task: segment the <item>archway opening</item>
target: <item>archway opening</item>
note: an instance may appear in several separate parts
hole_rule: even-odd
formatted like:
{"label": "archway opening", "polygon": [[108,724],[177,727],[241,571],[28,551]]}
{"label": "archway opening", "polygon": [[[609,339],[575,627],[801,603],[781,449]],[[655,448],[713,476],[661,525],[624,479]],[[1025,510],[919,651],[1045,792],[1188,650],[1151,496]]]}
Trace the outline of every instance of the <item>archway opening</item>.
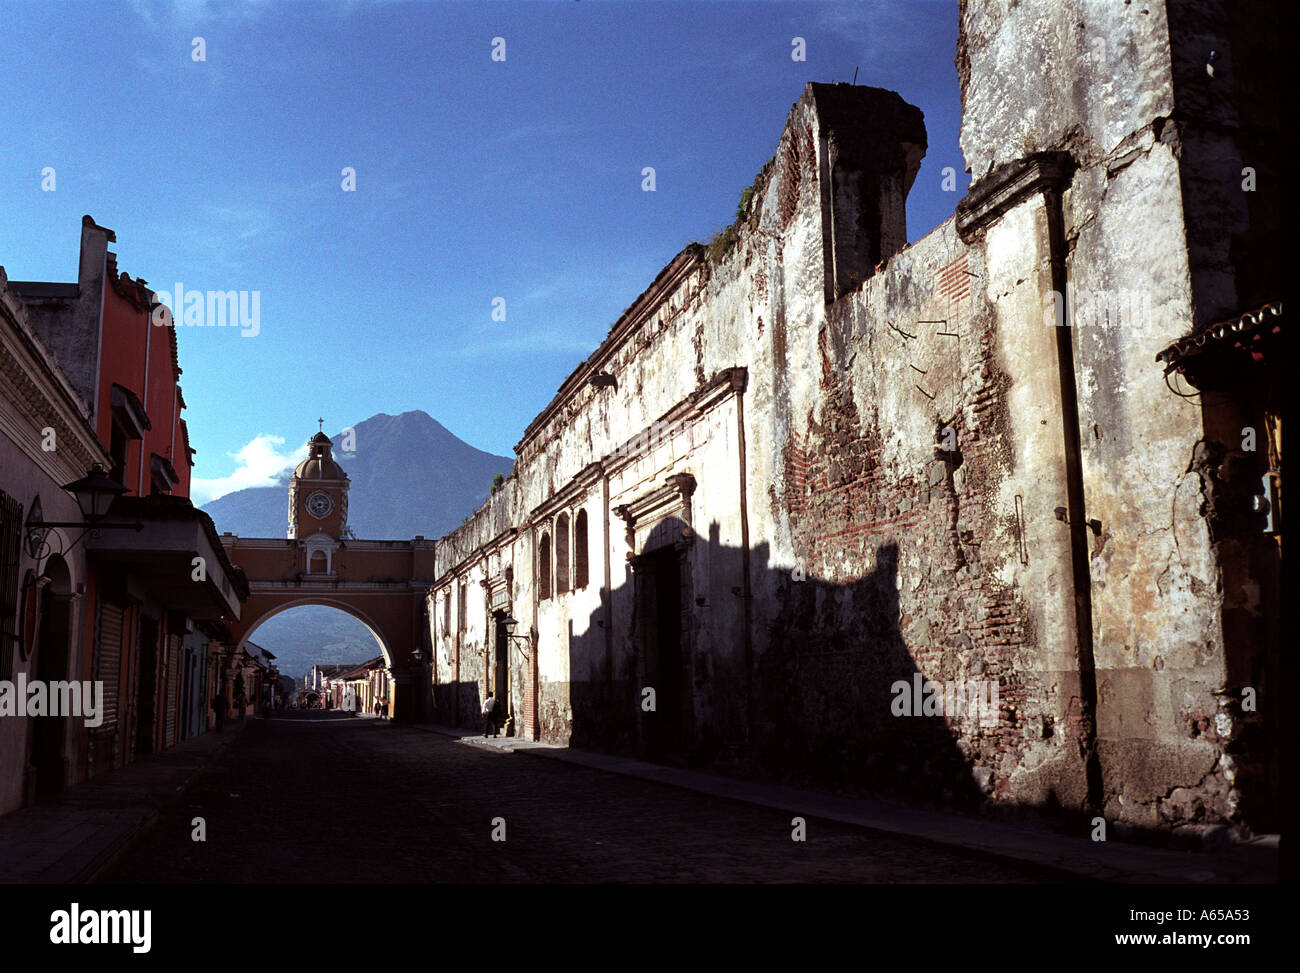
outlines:
{"label": "archway opening", "polygon": [[[374,715],[376,703],[387,700],[389,692],[387,670],[393,656],[380,631],[357,614],[331,604],[301,603],[281,608],[261,619],[246,635],[243,647],[251,653],[260,647],[275,656],[273,662],[279,673],[279,687],[287,706],[294,708],[335,709]],[[338,683],[338,678],[369,663],[369,671]]]}

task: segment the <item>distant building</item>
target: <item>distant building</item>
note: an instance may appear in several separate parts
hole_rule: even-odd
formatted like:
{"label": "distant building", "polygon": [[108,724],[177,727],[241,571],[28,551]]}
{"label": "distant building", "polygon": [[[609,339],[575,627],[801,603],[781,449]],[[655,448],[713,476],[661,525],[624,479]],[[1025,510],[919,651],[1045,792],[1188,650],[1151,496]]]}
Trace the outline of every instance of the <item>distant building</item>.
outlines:
{"label": "distant building", "polygon": [[342,697],[337,680],[342,674],[356,669],[356,663],[340,663],[338,664],[320,664],[313,666],[303,678],[297,695],[300,706],[309,708],[315,706],[324,707],[327,699],[331,708],[338,708]]}
{"label": "distant building", "polygon": [[303,678],[302,691],[307,692],[323,692],[332,677],[349,670],[355,668],[356,663],[342,663],[340,664],[324,664],[314,665]]}
{"label": "distant building", "polygon": [[329,679],[336,708],[373,716],[376,700],[387,699],[388,681],[383,656],[378,656],[362,664],[339,673]]}
{"label": "distant building", "polygon": [[237,679],[242,678],[247,704],[246,716],[262,715],[275,708],[278,675],[274,654],[252,642],[246,642],[243,648],[236,655]]}

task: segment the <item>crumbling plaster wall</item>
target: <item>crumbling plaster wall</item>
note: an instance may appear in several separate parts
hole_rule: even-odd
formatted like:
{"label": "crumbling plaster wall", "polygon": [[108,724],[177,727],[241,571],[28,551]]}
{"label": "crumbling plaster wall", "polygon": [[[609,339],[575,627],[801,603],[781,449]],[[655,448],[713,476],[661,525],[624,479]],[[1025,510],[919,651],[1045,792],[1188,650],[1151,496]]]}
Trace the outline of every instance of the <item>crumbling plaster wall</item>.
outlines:
{"label": "crumbling plaster wall", "polygon": [[1056,4],[963,3],[958,65],[967,59],[961,144],[975,176],[1032,152],[1068,151],[1077,167],[1062,202],[1078,402],[1086,517],[1098,526],[1089,532],[1089,585],[1098,696],[1097,731],[1105,816],[1124,824],[1152,828],[1221,822],[1235,813],[1232,760],[1223,751],[1234,725],[1224,695],[1223,585],[1203,509],[1204,480],[1195,459],[1205,432],[1200,401],[1172,395],[1154,355],[1189,331],[1204,309],[1195,297],[1188,236],[1203,234],[1184,208],[1188,180],[1176,116],[1170,28],[1163,3],[1110,4],[1078,0]]}
{"label": "crumbling plaster wall", "polygon": [[[1006,226],[989,267],[982,251],[962,244],[951,221],[896,255],[859,289],[828,308],[819,297],[817,265],[779,265],[786,302],[770,311],[784,326],[784,340],[774,342],[769,400],[759,379],[752,399],[751,508],[755,536],[768,542],[770,560],[755,601],[760,698],[755,702],[759,761],[778,773],[870,790],[894,789],[944,800],[1077,805],[1083,798],[1083,767],[1075,741],[1079,732],[1068,551],[1054,512],[1062,479],[1058,392],[1048,379],[1055,354],[1048,329],[1040,327],[1040,272],[1030,254],[1046,245],[1041,214],[1028,207]],[[916,674],[924,680],[997,683],[1001,707],[996,726],[982,726],[976,715],[912,718],[894,716],[891,686]],[[815,214],[815,197],[803,201],[804,216]]]}
{"label": "crumbling plaster wall", "polygon": [[1174,105],[1169,48],[1169,30],[1162,1],[1054,0],[1050,2],[1020,2],[1016,0],[960,0],[958,58],[963,108],[960,142],[968,170],[977,181],[1004,164],[1036,152],[1067,148],[1082,162],[1096,162],[1155,119],[1170,116]]}
{"label": "crumbling plaster wall", "polygon": [[[607,483],[611,507],[675,472],[690,471],[702,485],[693,503],[697,538],[717,524],[716,540],[692,553],[693,653],[703,660],[693,714],[715,736],[747,748],[750,770],[851,789],[897,791],[955,802],[1082,808],[1086,805],[1089,731],[1082,704],[1069,532],[1055,512],[1066,503],[1067,452],[1052,305],[1052,214],[1041,194],[1029,194],[963,243],[952,220],[881,263],[865,281],[828,306],[824,137],[812,97],[795,106],[728,254],[683,253],[667,287],[605,362],[617,388],[581,387],[527,438],[505,488],[440,547],[439,574],[512,526],[528,525],[530,512],[730,366],[748,369],[743,405],[752,610],[748,659],[733,634],[744,616],[730,578],[707,559],[739,544],[737,441],[646,450]],[[1215,571],[1189,461],[1200,434],[1197,413],[1169,394],[1152,359],[1164,340],[1187,328],[1189,296],[1175,153],[1160,137],[1169,74],[1157,7],[1103,11],[1081,33],[1071,5],[1046,16],[1041,4],[963,6],[964,152],[977,175],[1038,150],[1069,149],[1080,166],[1063,204],[1071,281],[1085,288],[1128,288],[1154,298],[1149,334],[1103,328],[1075,333],[1087,516],[1102,521],[1090,552],[1099,703],[1098,736],[1107,817],[1148,826],[1229,816],[1231,771],[1201,716],[1218,726],[1212,691],[1221,675]],[[570,634],[590,633],[593,602],[548,604],[539,614],[541,680],[572,696],[578,679],[635,687],[629,548],[617,520],[595,528],[600,482],[583,496],[611,572],[615,652],[607,666],[568,671]],[[916,674],[927,680],[997,682],[1000,706],[993,726],[974,716],[896,718],[889,687]],[[523,529],[513,551],[516,605],[532,603],[534,533]],[[1119,73],[1102,66],[1092,32],[1122,53]],[[544,735],[564,739],[563,718]],[[592,587],[604,568],[592,557]]]}
{"label": "crumbling plaster wall", "polygon": [[[1084,475],[1089,517],[1101,523],[1091,545],[1092,598],[1099,694],[1098,727],[1109,817],[1144,826],[1229,816],[1232,763],[1222,757],[1220,737],[1232,733],[1228,716],[1214,692],[1224,685],[1224,654],[1220,618],[1222,595],[1218,569],[1202,509],[1202,484],[1193,459],[1204,432],[1199,401],[1173,395],[1153,355],[1190,329],[1192,306],[1179,196],[1177,160],[1167,144],[1154,142],[1140,158],[1112,173],[1104,164],[1081,170],[1066,198],[1067,227],[1076,240],[1068,270],[1078,286],[1080,321],[1074,332],[1078,368]],[[1139,247],[1145,259],[1131,259]]]}

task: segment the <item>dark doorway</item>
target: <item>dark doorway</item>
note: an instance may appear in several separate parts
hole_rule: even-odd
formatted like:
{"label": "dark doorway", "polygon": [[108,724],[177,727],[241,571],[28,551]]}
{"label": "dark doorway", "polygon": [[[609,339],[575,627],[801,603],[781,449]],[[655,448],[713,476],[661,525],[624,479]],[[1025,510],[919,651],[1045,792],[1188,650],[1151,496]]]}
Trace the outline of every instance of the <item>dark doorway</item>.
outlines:
{"label": "dark doorway", "polygon": [[506,726],[506,722],[514,713],[511,703],[508,671],[509,651],[509,640],[505,620],[508,616],[505,612],[497,611],[494,615],[494,641],[493,689],[498,708],[497,717],[499,725]]}
{"label": "dark doorway", "polygon": [[643,647],[645,663],[645,686],[655,690],[655,708],[653,712],[643,712],[649,754],[653,759],[672,760],[684,756],[686,705],[682,636],[681,591],[682,583],[680,559],[676,550],[669,548],[644,556],[642,602],[644,610]]}
{"label": "dark doorway", "polygon": [[[34,677],[48,687],[68,679],[72,600],[66,595],[68,572],[60,561],[47,565],[46,574],[50,579],[41,591],[39,611],[40,625]],[[63,789],[67,774],[64,746],[69,719],[62,713],[57,716],[47,715],[33,718],[32,762],[37,796],[47,796]],[[52,691],[46,705],[52,706],[55,695]],[[60,701],[71,698],[65,694]],[[83,707],[90,701],[82,700]]]}
{"label": "dark doorway", "polygon": [[159,626],[157,620],[141,614],[139,640],[139,666],[137,676],[137,695],[138,719],[136,729],[136,755],[141,756],[153,753],[153,745],[157,672],[157,647]]}

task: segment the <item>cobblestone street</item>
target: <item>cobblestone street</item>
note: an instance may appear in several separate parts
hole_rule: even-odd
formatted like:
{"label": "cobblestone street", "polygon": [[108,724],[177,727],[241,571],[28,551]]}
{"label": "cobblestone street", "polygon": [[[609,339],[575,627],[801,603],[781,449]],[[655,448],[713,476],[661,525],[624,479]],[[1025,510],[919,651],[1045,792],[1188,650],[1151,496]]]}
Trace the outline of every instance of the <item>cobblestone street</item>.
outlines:
{"label": "cobblestone street", "polygon": [[[141,842],[102,879],[106,882],[743,882],[1034,882],[1047,877],[1033,869],[809,817],[806,842],[792,841],[790,814],[523,754],[466,745],[437,734],[380,721],[338,718],[257,720],[202,774]],[[195,816],[206,820],[206,842],[191,840]],[[492,841],[493,818],[505,819],[505,841]]]}

